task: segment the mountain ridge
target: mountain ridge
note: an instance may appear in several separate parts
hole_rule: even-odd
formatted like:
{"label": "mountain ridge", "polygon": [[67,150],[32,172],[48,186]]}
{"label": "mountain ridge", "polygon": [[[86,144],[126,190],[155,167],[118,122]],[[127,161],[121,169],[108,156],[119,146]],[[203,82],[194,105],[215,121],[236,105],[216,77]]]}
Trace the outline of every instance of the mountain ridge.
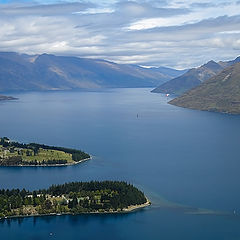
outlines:
{"label": "mountain ridge", "polygon": [[240,56],[235,59],[230,61],[224,61],[216,62],[212,60],[204,64],[199,67],[190,69],[187,72],[180,76],[170,80],[162,84],[156,88],[152,90],[152,92],[157,93],[164,93],[176,95],[180,95],[189,90],[199,85],[203,82],[218,74],[219,73],[225,68],[240,61]]}
{"label": "mountain ridge", "polygon": [[220,112],[227,113],[236,114],[240,114],[240,63],[238,62],[226,68],[215,76],[206,81],[200,85],[188,91],[183,95],[172,100],[169,103],[176,106],[193,109],[208,111]]}
{"label": "mountain ridge", "polygon": [[58,56],[51,54],[30,55],[11,52],[0,52],[0,91],[31,90],[60,90],[83,89],[122,87],[154,87],[173,78],[177,73],[181,74],[183,72],[174,69],[166,68],[144,68],[137,65],[127,64],[119,64],[105,60],[63,56]]}

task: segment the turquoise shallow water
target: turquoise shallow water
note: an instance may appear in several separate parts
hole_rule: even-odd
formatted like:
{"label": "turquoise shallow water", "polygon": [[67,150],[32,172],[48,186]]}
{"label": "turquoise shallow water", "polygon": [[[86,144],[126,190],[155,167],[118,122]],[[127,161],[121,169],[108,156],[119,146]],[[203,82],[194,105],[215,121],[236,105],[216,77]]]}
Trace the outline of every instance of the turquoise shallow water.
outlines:
{"label": "turquoise shallow water", "polygon": [[[0,135],[24,142],[35,142],[83,149],[94,156],[92,160],[76,166],[51,168],[42,167],[10,168],[4,167],[0,168],[0,188],[24,187],[30,189],[46,187],[53,183],[62,183],[68,181],[101,180],[108,179],[125,180],[134,184],[140,188],[149,196],[153,203],[152,207],[129,215],[73,216],[30,218],[18,220],[4,221],[0,222],[0,233],[1,239],[90,239],[131,239],[135,236],[139,239],[226,239],[231,240],[240,239],[240,218],[232,214],[234,210],[240,213],[239,171],[240,167],[240,117],[223,114],[195,111],[179,108],[167,104],[167,98],[163,95],[150,93],[150,89],[112,89],[101,92],[38,92],[14,94],[21,100],[12,102],[0,102]],[[181,206],[207,209],[230,213],[230,215],[188,215],[185,207]],[[162,198],[167,199],[167,208],[163,207]]]}

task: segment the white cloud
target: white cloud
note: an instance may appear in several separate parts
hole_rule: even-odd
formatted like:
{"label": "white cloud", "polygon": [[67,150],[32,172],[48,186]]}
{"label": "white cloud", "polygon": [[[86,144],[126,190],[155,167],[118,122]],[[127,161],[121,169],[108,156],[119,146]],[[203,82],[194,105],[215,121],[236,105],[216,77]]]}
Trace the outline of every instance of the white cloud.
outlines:
{"label": "white cloud", "polygon": [[45,52],[62,55],[70,55],[97,58],[103,58],[121,63],[135,63],[143,65],[157,66],[161,65],[180,68],[184,68],[199,65],[211,59],[216,60],[233,59],[239,54],[240,44],[240,5],[233,1],[212,1],[210,5],[208,1],[202,0],[202,2],[196,1],[175,0],[165,1],[150,0],[148,1],[93,1],[89,2],[77,1],[67,1],[60,3],[53,2],[47,5],[28,2],[22,3],[15,3],[0,5],[0,51],[12,51],[23,52],[32,54]]}
{"label": "white cloud", "polygon": [[[178,16],[176,16],[165,18],[161,17],[155,18],[145,18],[135,22],[131,23],[126,29],[131,30],[137,30],[148,29],[158,27],[163,27],[178,26],[195,23],[199,22],[201,20],[211,18],[216,18],[220,16],[225,16],[223,15],[231,16],[238,15],[240,12],[239,13],[240,8],[238,4],[237,3],[233,3],[230,5],[224,5],[224,6],[221,4],[217,5],[213,4],[207,4],[207,5],[208,7],[203,10],[202,7],[206,5],[206,4],[202,3],[201,8],[192,9],[192,10],[189,14],[184,13]],[[179,2],[174,2],[169,6],[181,6],[188,7],[189,3],[190,2],[181,2],[177,1]],[[196,1],[190,1],[191,5]],[[199,6],[199,2],[198,5],[196,6]]]}
{"label": "white cloud", "polygon": [[114,9],[108,8],[88,8],[88,9],[84,11],[74,12],[71,14],[93,14],[108,13],[113,13],[114,11]]}

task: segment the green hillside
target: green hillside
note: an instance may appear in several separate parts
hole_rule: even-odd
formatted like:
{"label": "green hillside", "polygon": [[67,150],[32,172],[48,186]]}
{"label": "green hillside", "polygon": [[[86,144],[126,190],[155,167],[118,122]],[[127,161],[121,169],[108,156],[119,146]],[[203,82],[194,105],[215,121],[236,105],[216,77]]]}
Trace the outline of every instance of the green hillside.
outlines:
{"label": "green hillside", "polygon": [[199,86],[187,92],[183,95],[170,101],[169,103],[178,106],[187,108],[194,109],[219,112],[236,114],[240,114],[240,63],[237,63],[225,69],[222,72],[203,83]]}

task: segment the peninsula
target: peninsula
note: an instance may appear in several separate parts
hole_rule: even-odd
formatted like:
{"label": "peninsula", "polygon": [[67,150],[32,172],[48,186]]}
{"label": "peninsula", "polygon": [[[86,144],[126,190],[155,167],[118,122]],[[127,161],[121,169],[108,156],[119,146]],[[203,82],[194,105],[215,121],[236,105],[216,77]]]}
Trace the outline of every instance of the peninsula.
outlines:
{"label": "peninsula", "polygon": [[12,100],[16,100],[18,99],[10,96],[8,96],[0,95],[0,101]]}
{"label": "peninsula", "polygon": [[16,217],[37,216],[71,214],[77,214],[90,213],[94,214],[99,213],[124,213],[133,211],[150,205],[150,203],[142,192],[132,185],[125,182],[117,181],[93,181],[89,182],[76,182],[66,183],[62,185],[53,185],[47,189],[45,189],[34,191],[27,191],[24,189],[0,190],[0,218]]}
{"label": "peninsula", "polygon": [[4,138],[0,138],[0,166],[60,166],[73,165],[91,159],[90,155],[82,151],[68,148],[49,146],[42,144],[33,143],[25,144],[17,142],[10,141],[7,137],[2,137]]}

